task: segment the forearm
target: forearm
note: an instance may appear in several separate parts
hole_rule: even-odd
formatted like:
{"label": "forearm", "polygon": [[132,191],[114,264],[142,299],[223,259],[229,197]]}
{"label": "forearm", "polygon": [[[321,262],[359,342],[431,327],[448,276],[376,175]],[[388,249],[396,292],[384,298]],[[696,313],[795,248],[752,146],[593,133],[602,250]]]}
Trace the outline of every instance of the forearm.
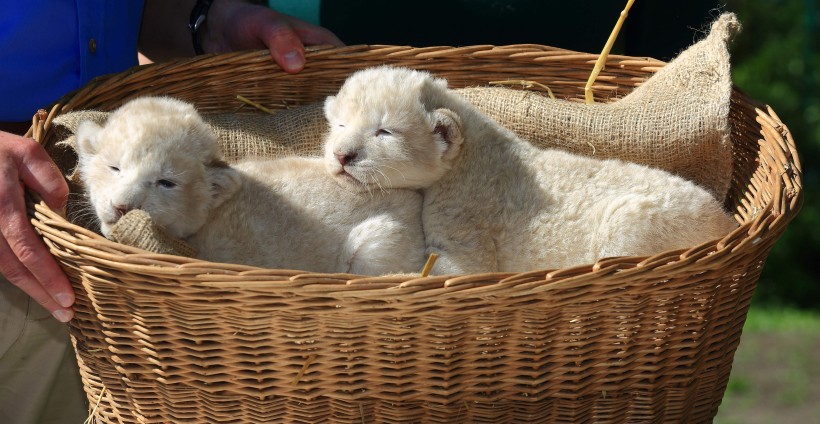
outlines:
{"label": "forearm", "polygon": [[[244,0],[213,0],[197,36],[205,53],[215,53],[257,48],[265,48],[264,31],[258,30],[267,26],[291,24],[288,17],[263,6]],[[184,57],[195,56],[192,34],[188,26],[196,0],[145,0],[139,43],[140,53],[155,62]]]}
{"label": "forearm", "polygon": [[194,56],[194,52],[191,34],[188,28],[190,13],[194,6],[196,0],[145,0],[142,22],[139,38],[139,49],[142,54],[155,62],[169,60],[174,58]]}
{"label": "forearm", "polygon": [[[305,59],[304,45],[344,45],[333,33],[324,28],[307,23],[291,16],[279,13],[266,6],[239,0],[214,0],[207,14],[207,18],[199,29],[198,35],[203,51],[207,53],[217,53],[268,48],[274,60],[288,72],[298,72],[303,68]],[[140,52],[149,59],[155,62],[194,55],[193,41],[188,25],[195,0],[145,0],[145,5],[139,43]]]}

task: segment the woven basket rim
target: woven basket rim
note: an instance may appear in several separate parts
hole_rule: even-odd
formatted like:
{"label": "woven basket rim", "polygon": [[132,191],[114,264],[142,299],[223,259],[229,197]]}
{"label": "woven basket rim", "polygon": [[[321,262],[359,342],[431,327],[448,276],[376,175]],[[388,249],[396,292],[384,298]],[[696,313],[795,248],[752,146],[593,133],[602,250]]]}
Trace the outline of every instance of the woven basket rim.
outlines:
{"label": "woven basket rim", "polygon": [[[528,63],[560,63],[562,67],[570,63],[586,68],[593,66],[600,55],[539,44],[525,44],[495,45],[489,44],[462,46],[432,46],[418,47],[406,45],[365,44],[338,47],[328,46],[311,46],[306,48],[306,69],[313,61],[328,59],[354,60],[358,57],[382,56],[386,59],[411,58],[422,62],[440,57],[460,56],[466,58],[517,61]],[[78,100],[86,100],[100,85],[129,84],[143,74],[162,71],[168,74],[184,72],[190,68],[206,67],[215,62],[223,63],[240,62],[248,64],[266,64],[272,70],[280,71],[282,77],[289,77],[270,61],[269,50],[246,50],[225,53],[210,53],[197,56],[135,66],[120,72],[95,77],[86,84],[65,94],[48,109],[41,109],[34,114],[33,123],[27,134],[38,139],[37,132],[49,128],[53,119],[60,114],[73,110]],[[639,66],[641,72],[654,72],[665,66],[667,62],[646,56],[633,56],[609,54],[604,64],[604,70],[599,76],[597,81],[606,80],[606,69],[627,66]],[[617,99],[604,98],[597,101],[608,101]],[[637,79],[646,79],[644,75]]]}

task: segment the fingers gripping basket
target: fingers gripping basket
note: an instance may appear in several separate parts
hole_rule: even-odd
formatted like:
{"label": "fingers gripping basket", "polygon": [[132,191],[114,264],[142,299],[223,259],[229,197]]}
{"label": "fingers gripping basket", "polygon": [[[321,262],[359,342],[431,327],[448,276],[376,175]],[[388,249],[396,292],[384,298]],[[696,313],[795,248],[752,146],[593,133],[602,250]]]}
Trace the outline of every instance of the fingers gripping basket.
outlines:
{"label": "fingers gripping basket", "polygon": [[[70,277],[78,296],[71,332],[86,391],[97,421],[115,423],[204,422],[440,422],[708,422],[717,414],[749,304],[767,254],[799,207],[801,196],[800,168],[791,135],[772,110],[734,89],[730,112],[733,173],[725,202],[742,226],[721,240],[645,258],[614,258],[569,269],[421,278],[328,275],[212,263],[176,256],[153,254],[113,242],[69,222],[41,204],[31,206],[32,221]],[[238,94],[275,109],[318,102],[336,91],[347,75],[360,68],[387,63],[427,70],[447,78],[453,87],[481,86],[496,80],[529,80],[548,86],[558,98],[579,99],[597,56],[534,45],[418,48],[387,46],[355,46],[309,52],[306,70],[296,75],[284,74],[263,51],[209,56],[143,67],[97,80],[61,100],[49,113],[34,118],[34,135],[67,170],[75,157],[54,146],[61,136],[51,121],[62,113],[83,109],[111,110],[134,96],[153,94],[173,95],[193,102],[204,112],[235,113]],[[605,102],[635,88],[665,64],[651,59],[611,56],[594,87],[597,102]]]}

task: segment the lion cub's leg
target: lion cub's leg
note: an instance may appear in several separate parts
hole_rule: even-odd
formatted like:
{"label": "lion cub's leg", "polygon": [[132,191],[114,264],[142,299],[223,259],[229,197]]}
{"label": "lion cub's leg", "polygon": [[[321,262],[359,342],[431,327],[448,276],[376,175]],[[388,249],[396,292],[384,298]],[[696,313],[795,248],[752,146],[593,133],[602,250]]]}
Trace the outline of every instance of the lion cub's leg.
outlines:
{"label": "lion cub's leg", "polygon": [[348,235],[340,259],[340,269],[346,269],[348,273],[368,275],[379,275],[393,273],[418,272],[422,269],[424,259],[423,254],[424,249],[422,237],[414,237],[413,234],[420,234],[420,230],[407,228],[413,224],[405,222],[389,214],[379,214],[366,219],[352,228]]}
{"label": "lion cub's leg", "polygon": [[669,250],[687,248],[727,234],[736,226],[734,222],[711,197],[709,193],[697,187],[668,182],[667,192],[659,191],[655,193],[635,194],[626,194],[608,204],[603,217],[593,237],[593,245],[599,258],[615,256],[649,256]]}
{"label": "lion cub's leg", "polygon": [[438,258],[431,271],[432,275],[467,274],[498,271],[498,265],[495,242],[489,233],[469,227],[438,226],[439,231],[435,233],[426,232],[427,242],[426,256],[436,254]]}

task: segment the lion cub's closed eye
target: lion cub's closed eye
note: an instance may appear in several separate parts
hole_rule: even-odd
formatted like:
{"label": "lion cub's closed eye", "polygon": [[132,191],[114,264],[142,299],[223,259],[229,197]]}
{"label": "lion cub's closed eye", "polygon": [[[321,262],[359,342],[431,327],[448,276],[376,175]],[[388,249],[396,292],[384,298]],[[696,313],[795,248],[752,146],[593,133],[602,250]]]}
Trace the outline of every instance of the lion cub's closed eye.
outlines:
{"label": "lion cub's closed eye", "polygon": [[423,264],[423,236],[421,226],[421,194],[411,190],[382,190],[374,192],[343,189],[320,158],[249,159],[229,166],[224,160],[215,135],[191,105],[172,98],[146,97],[130,101],[111,114],[104,126],[85,121],[77,130],[77,143],[80,176],[104,235],[110,235],[111,228],[128,210],[141,209],[148,213],[154,222],[172,235],[186,241],[196,249],[200,258],[212,261],[249,264],[263,267],[298,269],[319,272],[347,272],[372,275],[400,272],[417,272]]}

